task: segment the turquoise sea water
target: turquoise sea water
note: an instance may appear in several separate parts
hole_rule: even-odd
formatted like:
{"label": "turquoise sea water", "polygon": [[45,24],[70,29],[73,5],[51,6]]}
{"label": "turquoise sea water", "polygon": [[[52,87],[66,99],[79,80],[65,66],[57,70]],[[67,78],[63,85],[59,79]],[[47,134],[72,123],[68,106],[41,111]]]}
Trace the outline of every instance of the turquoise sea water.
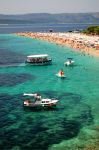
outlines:
{"label": "turquoise sea water", "polygon": [[[78,150],[83,149],[88,150],[88,148],[96,146],[98,147],[99,137],[99,59],[92,56],[82,54],[78,52],[67,47],[64,47],[54,44],[38,40],[16,36],[16,35],[7,34],[3,35],[3,33],[0,37],[0,149],[3,150],[62,150]],[[43,97],[54,97],[60,100],[55,110],[43,110],[23,109],[23,103],[24,99],[23,94],[24,92],[31,93],[40,92]],[[42,54],[47,52],[51,57],[53,61],[52,65],[46,66],[31,66],[24,63],[27,55],[34,54]],[[66,67],[63,65],[65,61],[68,57],[73,57],[75,61],[75,65],[72,67]],[[65,79],[61,79],[54,75],[62,68],[67,76]]]}

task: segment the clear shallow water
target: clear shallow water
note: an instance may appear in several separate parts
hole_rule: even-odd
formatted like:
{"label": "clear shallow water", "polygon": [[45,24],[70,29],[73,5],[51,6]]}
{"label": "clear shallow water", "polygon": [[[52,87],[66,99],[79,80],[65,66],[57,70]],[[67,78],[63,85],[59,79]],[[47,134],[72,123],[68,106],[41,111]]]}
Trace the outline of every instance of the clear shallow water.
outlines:
{"label": "clear shallow water", "polygon": [[[99,125],[99,108],[98,110],[99,102],[99,59],[91,56],[86,55],[86,56],[69,48],[64,47],[57,45],[49,43],[43,41],[20,37],[14,35],[2,34],[0,37],[0,149],[5,150],[32,150],[30,149],[37,150],[74,150],[78,148],[83,149],[90,144],[90,142],[96,145],[98,143],[99,135],[98,129]],[[55,97],[60,100],[55,110],[40,110],[36,111],[23,108],[23,103],[24,97],[21,95],[25,92],[40,92],[43,97]],[[42,53],[47,53],[51,56],[53,60],[53,64],[49,66],[30,66],[25,64],[26,56],[32,54],[39,54]],[[67,57],[73,57],[76,63],[74,67],[65,67],[63,64]],[[63,80],[54,76],[62,67],[67,77],[67,78]]]}

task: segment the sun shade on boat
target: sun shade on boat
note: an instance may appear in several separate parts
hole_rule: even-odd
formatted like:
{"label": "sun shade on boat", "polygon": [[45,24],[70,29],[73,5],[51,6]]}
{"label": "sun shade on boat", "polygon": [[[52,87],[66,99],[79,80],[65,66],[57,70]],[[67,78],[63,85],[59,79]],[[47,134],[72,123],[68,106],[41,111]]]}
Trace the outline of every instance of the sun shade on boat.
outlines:
{"label": "sun shade on boat", "polygon": [[38,55],[32,55],[26,56],[29,58],[35,58],[44,57],[48,57],[48,54],[42,54]]}

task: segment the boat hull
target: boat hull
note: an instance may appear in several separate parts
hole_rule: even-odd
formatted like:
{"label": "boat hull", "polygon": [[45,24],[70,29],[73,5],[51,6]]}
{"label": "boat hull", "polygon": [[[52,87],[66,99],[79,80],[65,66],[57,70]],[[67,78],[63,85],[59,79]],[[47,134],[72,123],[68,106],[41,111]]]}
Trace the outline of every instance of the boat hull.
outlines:
{"label": "boat hull", "polygon": [[50,105],[51,104],[42,105],[38,105],[30,104],[28,105],[24,105],[25,108],[31,108],[38,109],[42,109],[45,108],[43,109],[48,108],[56,108],[56,104]]}
{"label": "boat hull", "polygon": [[68,62],[70,61],[68,61],[63,64],[66,66],[70,66],[74,65],[74,61]]}
{"label": "boat hull", "polygon": [[55,107],[58,101],[59,100],[54,100],[54,102],[48,103],[41,103],[40,101],[32,102],[28,102],[26,101],[28,100],[24,101],[23,105],[25,106],[23,107],[27,107],[38,108],[46,108],[44,107],[48,108]]}
{"label": "boat hull", "polygon": [[26,64],[37,66],[49,65],[53,64],[52,63],[51,59],[50,61],[44,62],[30,62],[26,61]]}

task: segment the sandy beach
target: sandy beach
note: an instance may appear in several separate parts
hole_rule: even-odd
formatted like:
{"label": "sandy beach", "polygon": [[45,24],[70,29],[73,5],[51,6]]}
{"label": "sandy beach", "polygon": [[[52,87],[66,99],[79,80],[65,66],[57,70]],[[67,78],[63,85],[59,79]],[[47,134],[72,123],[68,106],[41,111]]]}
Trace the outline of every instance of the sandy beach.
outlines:
{"label": "sandy beach", "polygon": [[93,35],[89,35],[89,36],[82,33],[68,33],[70,32],[62,33],[52,33],[54,32],[50,33],[34,32],[19,32],[21,33],[16,33],[16,35],[27,37],[33,38],[34,39],[38,39],[47,41],[58,44],[63,46],[67,46],[73,48],[74,50],[78,50],[82,52],[83,53],[90,55],[99,57],[99,36],[94,35],[93,37]]}

